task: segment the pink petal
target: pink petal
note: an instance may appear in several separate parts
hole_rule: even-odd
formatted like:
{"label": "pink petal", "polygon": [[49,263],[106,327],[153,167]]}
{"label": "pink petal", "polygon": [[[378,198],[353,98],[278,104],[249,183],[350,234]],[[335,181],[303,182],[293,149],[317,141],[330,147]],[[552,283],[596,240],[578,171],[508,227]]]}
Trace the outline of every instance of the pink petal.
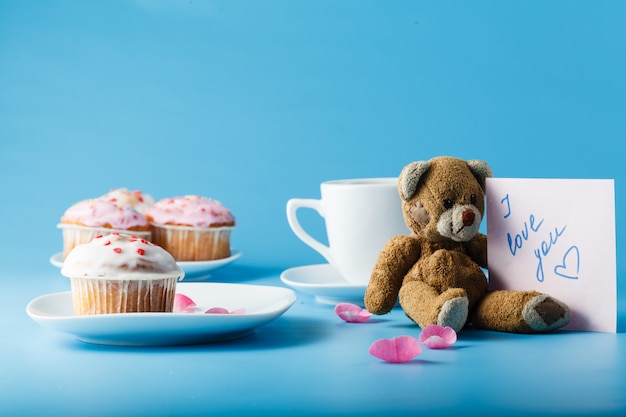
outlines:
{"label": "pink petal", "polygon": [[209,309],[204,313],[207,314],[227,314],[231,313],[227,309],[219,307],[214,307]]}
{"label": "pink petal", "polygon": [[445,327],[438,325],[429,325],[420,332],[419,341],[429,348],[434,349],[441,349],[449,347],[457,341],[457,333],[450,327]]}
{"label": "pink petal", "polygon": [[244,314],[245,312],[245,308],[235,309],[237,310],[230,311],[227,309],[219,307],[214,307],[209,309],[204,313],[207,314]]}
{"label": "pink petal", "polygon": [[385,361],[395,363],[399,363],[408,361],[419,355],[423,351],[418,341],[414,338],[410,336],[400,336],[389,339],[380,339],[372,344],[369,349],[369,353],[374,356]]}
{"label": "pink petal", "polygon": [[358,306],[354,304],[348,303],[340,303],[335,306],[334,311],[340,318],[347,322],[359,323],[367,321],[372,315],[368,310],[362,309]]}
{"label": "pink petal", "polygon": [[187,296],[183,294],[176,293],[175,296],[174,303],[173,312],[194,312],[196,304],[192,299]]}

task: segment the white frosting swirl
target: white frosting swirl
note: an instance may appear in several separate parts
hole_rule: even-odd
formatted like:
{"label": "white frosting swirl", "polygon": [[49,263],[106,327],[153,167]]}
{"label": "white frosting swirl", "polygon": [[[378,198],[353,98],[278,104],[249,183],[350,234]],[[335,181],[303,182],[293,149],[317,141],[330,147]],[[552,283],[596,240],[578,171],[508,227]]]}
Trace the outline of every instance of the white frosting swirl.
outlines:
{"label": "white frosting swirl", "polygon": [[127,279],[160,279],[170,277],[184,277],[184,273],[171,254],[162,248],[136,236],[114,232],[107,235],[99,235],[89,243],[77,246],[72,250],[64,261],[61,274],[67,277],[78,278]]}

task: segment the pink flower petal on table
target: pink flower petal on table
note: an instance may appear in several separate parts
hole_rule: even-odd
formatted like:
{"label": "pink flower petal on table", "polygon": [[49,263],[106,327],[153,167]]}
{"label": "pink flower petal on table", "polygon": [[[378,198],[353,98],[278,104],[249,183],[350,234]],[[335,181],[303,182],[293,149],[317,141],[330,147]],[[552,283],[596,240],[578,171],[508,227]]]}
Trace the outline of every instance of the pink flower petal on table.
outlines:
{"label": "pink flower petal on table", "polygon": [[219,307],[214,307],[209,309],[204,313],[207,314],[244,314],[245,312],[245,308],[235,309],[237,310],[229,311],[228,309]]}
{"label": "pink flower petal on table", "polygon": [[395,363],[399,363],[408,361],[419,355],[423,351],[418,341],[414,338],[410,336],[400,336],[389,339],[382,339],[378,340],[371,345],[369,349],[369,353],[374,356],[385,361]]}
{"label": "pink flower petal on table", "polygon": [[340,318],[347,322],[359,323],[367,321],[372,315],[369,311],[365,310],[354,304],[348,303],[340,303],[335,306],[334,311]]}
{"label": "pink flower petal on table", "polygon": [[173,312],[185,312],[189,313],[195,311],[196,304],[192,299],[187,296],[183,294],[176,293],[175,296],[174,303]]}
{"label": "pink flower petal on table", "polygon": [[434,349],[441,349],[449,347],[457,341],[457,333],[450,327],[445,327],[438,325],[429,325],[420,332],[419,341],[429,348]]}

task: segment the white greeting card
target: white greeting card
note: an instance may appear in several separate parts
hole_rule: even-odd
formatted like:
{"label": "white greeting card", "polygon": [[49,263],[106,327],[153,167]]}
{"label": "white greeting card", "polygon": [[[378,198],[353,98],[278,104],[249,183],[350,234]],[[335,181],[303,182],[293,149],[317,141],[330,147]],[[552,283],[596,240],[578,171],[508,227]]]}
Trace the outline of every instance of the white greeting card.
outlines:
{"label": "white greeting card", "polygon": [[573,317],[565,329],[610,332],[617,332],[617,302],[614,180],[574,179],[531,179],[489,178],[486,183],[487,207],[488,269],[490,289],[536,290],[553,296],[569,305]]}

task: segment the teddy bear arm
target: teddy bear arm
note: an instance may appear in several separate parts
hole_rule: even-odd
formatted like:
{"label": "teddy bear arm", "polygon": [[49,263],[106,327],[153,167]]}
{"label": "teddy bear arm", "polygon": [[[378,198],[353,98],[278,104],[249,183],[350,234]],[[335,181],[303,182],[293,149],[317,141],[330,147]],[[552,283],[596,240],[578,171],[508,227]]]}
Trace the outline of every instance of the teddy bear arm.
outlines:
{"label": "teddy bear arm", "polygon": [[416,237],[400,235],[391,239],[380,252],[372,272],[365,294],[364,303],[366,308],[373,314],[385,314],[392,310],[397,301],[399,291],[405,276],[419,258],[421,253],[421,248],[419,240]]}
{"label": "teddy bear arm", "polygon": [[472,260],[482,268],[487,268],[487,236],[481,233],[477,233],[475,237],[469,242],[467,246],[467,250],[468,254]]}

